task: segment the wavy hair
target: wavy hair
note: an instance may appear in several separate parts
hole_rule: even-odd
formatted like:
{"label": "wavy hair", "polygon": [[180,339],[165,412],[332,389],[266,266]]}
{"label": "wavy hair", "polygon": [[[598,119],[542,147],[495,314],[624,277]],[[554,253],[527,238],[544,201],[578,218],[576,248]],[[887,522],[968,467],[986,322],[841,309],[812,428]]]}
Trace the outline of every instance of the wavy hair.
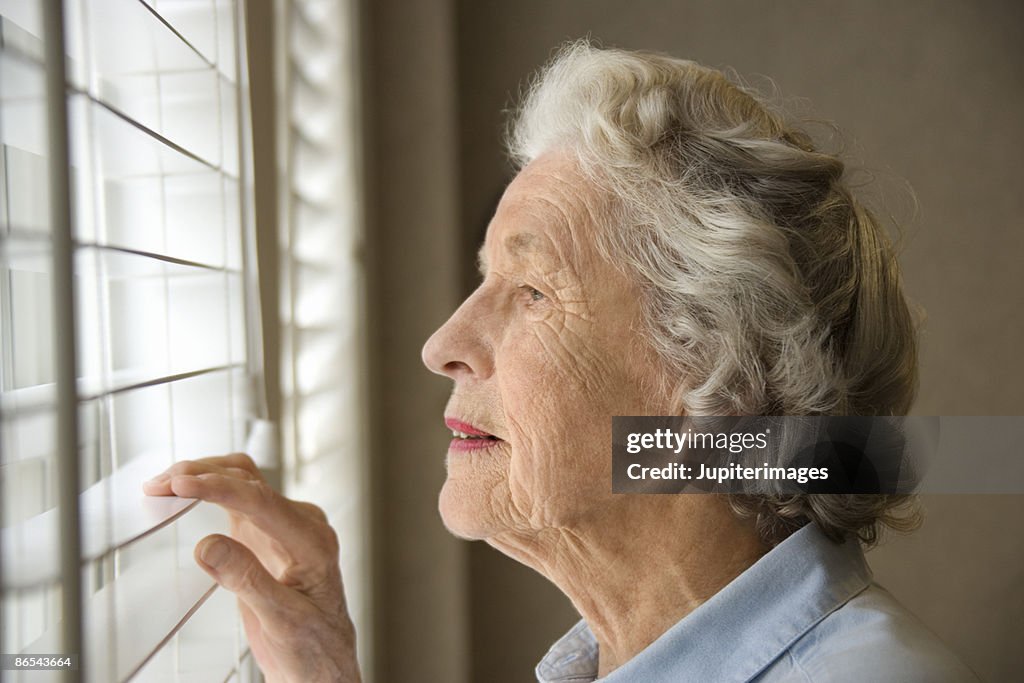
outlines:
{"label": "wavy hair", "polygon": [[[666,385],[681,413],[696,415],[904,415],[910,408],[917,386],[917,330],[902,291],[895,249],[882,224],[852,195],[845,162],[816,148],[809,135],[756,92],[729,79],[720,71],[664,55],[599,48],[581,40],[564,46],[532,81],[509,126],[508,144],[511,157],[521,167],[550,150],[572,154],[585,176],[612,198],[598,246],[602,254],[643,286],[643,310],[651,342],[666,366]],[[904,496],[812,495],[782,496],[729,496],[734,512],[754,519],[764,541],[773,546],[807,522],[815,522],[835,541],[854,536],[866,543],[875,543],[881,525],[908,530],[918,521],[913,501]]]}

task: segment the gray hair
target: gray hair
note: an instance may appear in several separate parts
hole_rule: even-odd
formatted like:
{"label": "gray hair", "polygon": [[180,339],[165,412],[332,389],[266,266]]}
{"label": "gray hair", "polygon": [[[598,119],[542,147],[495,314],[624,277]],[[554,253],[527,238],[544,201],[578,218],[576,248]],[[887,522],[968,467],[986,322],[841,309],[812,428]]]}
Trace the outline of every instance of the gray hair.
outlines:
{"label": "gray hair", "polygon": [[[611,261],[641,284],[643,309],[653,346],[666,365],[666,385],[682,414],[698,415],[904,415],[911,407],[917,384],[917,332],[901,288],[894,248],[881,223],[851,195],[845,165],[838,157],[817,150],[808,135],[754,91],[729,80],[723,73],[692,62],[656,54],[597,48],[584,41],[566,45],[532,82],[509,130],[509,152],[520,167],[550,150],[572,154],[585,176],[613,199],[597,247]],[[755,519],[764,540],[772,546],[811,520],[837,541],[853,535],[873,544],[882,525],[909,529],[917,519],[909,499],[900,496],[810,495],[802,496],[730,496],[735,512]]]}

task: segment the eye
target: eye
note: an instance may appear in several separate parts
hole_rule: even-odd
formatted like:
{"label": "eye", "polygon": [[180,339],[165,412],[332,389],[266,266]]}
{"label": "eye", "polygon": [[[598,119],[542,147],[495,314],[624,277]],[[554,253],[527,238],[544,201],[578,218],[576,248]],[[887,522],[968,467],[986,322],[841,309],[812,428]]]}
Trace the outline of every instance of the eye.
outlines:
{"label": "eye", "polygon": [[527,285],[522,285],[518,288],[523,291],[529,298],[528,303],[538,302],[543,300],[547,297],[542,292],[531,286]]}

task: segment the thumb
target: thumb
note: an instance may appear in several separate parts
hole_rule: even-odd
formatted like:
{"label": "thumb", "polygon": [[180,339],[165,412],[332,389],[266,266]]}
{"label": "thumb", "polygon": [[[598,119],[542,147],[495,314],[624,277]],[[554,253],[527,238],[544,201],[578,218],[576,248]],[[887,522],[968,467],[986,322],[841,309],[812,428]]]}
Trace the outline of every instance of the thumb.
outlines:
{"label": "thumb", "polygon": [[198,564],[224,588],[232,592],[255,612],[261,622],[271,621],[279,623],[286,620],[287,614],[295,601],[301,597],[296,592],[275,580],[246,546],[222,534],[215,534],[202,539],[196,546],[194,555]]}

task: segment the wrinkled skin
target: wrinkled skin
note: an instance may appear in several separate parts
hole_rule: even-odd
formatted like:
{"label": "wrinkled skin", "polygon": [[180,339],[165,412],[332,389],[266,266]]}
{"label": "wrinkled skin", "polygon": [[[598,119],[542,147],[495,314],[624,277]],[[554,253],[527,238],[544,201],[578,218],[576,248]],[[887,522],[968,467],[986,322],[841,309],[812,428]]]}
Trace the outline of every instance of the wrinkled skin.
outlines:
{"label": "wrinkled skin", "polygon": [[570,162],[551,154],[529,165],[509,186],[492,221],[480,257],[484,278],[480,286],[426,344],[422,355],[429,368],[456,381],[446,413],[503,439],[503,443],[483,451],[448,452],[448,477],[441,494],[440,511],[449,530],[464,537],[487,540],[500,546],[503,539],[534,536],[539,530],[572,527],[595,510],[613,503],[610,487],[611,415],[661,414],[668,402],[654,403],[660,367],[642,332],[637,286],[599,255],[594,243],[600,200]]}
{"label": "wrinkled skin", "polygon": [[606,199],[586,180],[568,156],[549,152],[526,167],[509,186],[498,207],[481,253],[483,283],[424,346],[423,358],[430,369],[455,381],[446,414],[503,439],[487,449],[448,451],[448,475],[438,503],[443,520],[454,534],[484,541],[546,576],[570,598],[599,641],[599,672],[603,676],[624,663],[749,566],[765,551],[750,523],[740,522],[717,496],[612,495],[611,490],[611,416],[674,414],[671,390],[678,379],[667,373],[650,345],[642,321],[639,286],[602,256],[595,244]]}
{"label": "wrinkled skin", "polygon": [[[531,163],[512,181],[497,209],[482,250],[483,283],[423,347],[427,367],[455,382],[445,414],[501,439],[477,450],[450,449],[439,507],[445,525],[456,535],[485,541],[544,575],[568,596],[594,632],[599,644],[601,677],[631,658],[765,553],[751,523],[739,521],[715,495],[611,495],[611,415],[672,414],[668,388],[674,383],[644,340],[637,285],[601,256],[593,244],[604,199],[580,174],[570,158],[553,152]],[[253,652],[268,681],[358,681],[354,633],[345,606],[334,534],[318,508],[286,499],[271,490],[247,457],[236,455],[175,464],[165,476],[145,485],[147,494],[195,497],[222,505],[231,512],[233,538],[209,537],[196,546],[196,561],[224,587],[237,593]],[[226,543],[227,557],[214,567],[206,553],[216,541]]]}
{"label": "wrinkled skin", "polygon": [[272,489],[248,455],[236,454],[178,463],[143,485],[148,495],[172,495],[200,499],[220,505],[229,511],[231,538],[216,534],[200,540],[195,550],[195,561],[224,588],[236,594],[247,637],[255,658],[268,683],[332,682],[355,683],[360,680],[355,651],[355,632],[347,611],[339,566],[339,542],[323,511],[313,504],[286,499]]}

